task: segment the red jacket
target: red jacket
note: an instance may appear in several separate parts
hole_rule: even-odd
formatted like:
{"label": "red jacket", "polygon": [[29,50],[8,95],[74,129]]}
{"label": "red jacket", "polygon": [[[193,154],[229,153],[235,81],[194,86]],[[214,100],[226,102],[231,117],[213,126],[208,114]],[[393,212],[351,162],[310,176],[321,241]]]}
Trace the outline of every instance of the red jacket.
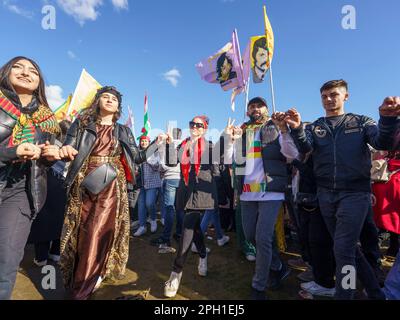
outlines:
{"label": "red jacket", "polygon": [[[397,234],[400,234],[400,170],[391,176],[390,180],[386,183],[373,183],[373,192],[376,198],[376,203],[373,208],[374,214],[374,219],[378,227]],[[400,169],[400,160],[390,159],[388,162],[388,169],[392,172]]]}

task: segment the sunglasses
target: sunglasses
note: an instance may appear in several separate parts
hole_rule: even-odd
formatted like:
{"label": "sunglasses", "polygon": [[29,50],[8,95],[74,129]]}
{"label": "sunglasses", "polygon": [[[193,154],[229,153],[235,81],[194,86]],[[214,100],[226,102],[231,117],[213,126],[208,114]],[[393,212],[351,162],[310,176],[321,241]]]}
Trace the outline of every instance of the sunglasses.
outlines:
{"label": "sunglasses", "polygon": [[203,123],[197,123],[192,121],[190,122],[189,123],[190,128],[203,128],[203,129],[205,128]]}

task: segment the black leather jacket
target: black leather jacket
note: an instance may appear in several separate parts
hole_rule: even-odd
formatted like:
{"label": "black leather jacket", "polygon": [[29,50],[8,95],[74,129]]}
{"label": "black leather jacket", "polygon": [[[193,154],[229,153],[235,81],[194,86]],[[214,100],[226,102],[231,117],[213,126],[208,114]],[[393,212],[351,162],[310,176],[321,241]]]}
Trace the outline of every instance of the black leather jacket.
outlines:
{"label": "black leather jacket", "polygon": [[[2,192],[6,186],[7,182],[7,172],[13,161],[18,159],[16,155],[16,147],[10,148],[5,147],[12,133],[13,128],[17,122],[7,114],[0,108],[0,204],[2,200]],[[30,173],[27,179],[29,179],[28,187],[33,207],[32,217],[33,219],[43,206],[46,199],[47,191],[47,174],[46,169],[49,164],[46,161],[39,160],[35,161],[31,161],[32,165],[31,166]],[[36,129],[35,140],[41,142],[50,139],[49,134],[41,132],[40,129]]]}
{"label": "black leather jacket", "polygon": [[[90,156],[96,140],[97,139],[96,124],[93,122],[84,127],[81,127],[79,118],[70,126],[64,145],[70,145],[78,151],[77,155],[70,165],[67,176],[65,180],[65,184],[68,190],[73,184],[86,159]],[[114,137],[118,140],[121,145],[128,165],[132,173],[134,173],[136,165],[146,161],[146,150],[140,151],[137,146],[131,130],[127,127],[118,123],[114,127]],[[137,181],[133,181],[132,184],[135,185]],[[131,175],[135,180],[135,174]]]}

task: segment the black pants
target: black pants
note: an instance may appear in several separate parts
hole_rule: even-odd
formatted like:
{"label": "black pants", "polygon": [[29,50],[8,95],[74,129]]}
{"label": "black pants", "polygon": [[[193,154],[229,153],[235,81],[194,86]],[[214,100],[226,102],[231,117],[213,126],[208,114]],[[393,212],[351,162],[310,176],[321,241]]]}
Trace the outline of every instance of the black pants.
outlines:
{"label": "black pants", "polygon": [[319,208],[306,208],[302,206],[297,207],[300,223],[300,229],[302,233],[302,238],[304,242],[304,253],[308,258],[313,270],[314,278],[316,283],[326,288],[335,288],[335,283],[334,279],[335,271],[335,261],[333,249],[333,242],[322,216]]}
{"label": "black pants", "polygon": [[31,216],[31,206],[26,192],[21,190],[5,189],[2,195],[2,204],[0,204],[0,300],[6,300],[10,299],[14,286],[19,265],[24,255],[24,250],[30,231],[32,223]]}
{"label": "black pants", "polygon": [[35,256],[36,260],[40,262],[48,259],[48,255],[50,254],[55,255],[60,255],[60,240],[58,239],[59,240],[48,241],[35,243],[34,245],[35,251]]}
{"label": "black pants", "polygon": [[380,272],[381,262],[381,255],[379,245],[379,233],[375,223],[373,219],[373,213],[371,206],[367,215],[360,235],[360,239],[361,249],[365,257],[377,276]]}
{"label": "black pants", "polygon": [[358,277],[365,288],[370,299],[386,299],[380,287],[376,276],[373,269],[362,252],[358,244],[364,224],[371,212],[371,203],[370,205],[371,194],[367,192],[343,192],[320,190],[318,194],[318,198],[321,212],[328,230],[334,240],[334,250],[336,265],[336,291],[335,298],[341,300],[353,299],[356,287],[343,286],[343,280],[349,267],[356,268],[356,273],[352,273]]}
{"label": "black pants", "polygon": [[128,189],[128,198],[130,215],[130,219],[133,221],[138,220],[138,213],[137,204],[140,192],[140,189]]}
{"label": "black pants", "polygon": [[187,258],[188,253],[190,250],[192,242],[194,242],[200,257],[205,258],[207,254],[202,231],[200,225],[202,216],[202,212],[196,211],[191,211],[185,213],[183,224],[183,230],[176,258],[175,258],[173,266],[173,272],[180,273],[183,269],[183,267]]}

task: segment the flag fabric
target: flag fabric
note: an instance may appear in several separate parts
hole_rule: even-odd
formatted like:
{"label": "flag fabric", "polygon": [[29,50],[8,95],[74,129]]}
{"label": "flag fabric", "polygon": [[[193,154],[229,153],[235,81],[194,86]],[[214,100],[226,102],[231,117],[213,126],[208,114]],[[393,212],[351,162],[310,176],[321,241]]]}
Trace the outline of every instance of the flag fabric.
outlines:
{"label": "flag fabric", "polygon": [[102,87],[85,69],[83,69],[79,80],[73,95],[68,112],[68,114],[73,118],[83,109],[89,107],[92,101],[95,96],[98,89]]}
{"label": "flag fabric", "polygon": [[239,87],[243,85],[243,74],[240,56],[239,43],[237,37],[236,29],[232,36],[232,41],[228,43],[216,53],[196,64],[196,68],[201,77],[201,79],[210,83],[219,83],[222,89],[226,91]]}
{"label": "flag fabric", "polygon": [[234,112],[235,110],[235,100],[236,96],[245,91],[246,91],[250,73],[250,66],[251,68],[250,59],[250,42],[249,42],[242,57],[241,58],[241,79],[240,83],[238,87],[234,88],[231,97],[231,107]]}
{"label": "flag fabric", "polygon": [[54,111],[55,116],[58,122],[62,122],[61,121],[66,119],[67,117],[68,110],[72,99],[72,95],[73,94],[69,95],[65,102],[55,110]]}
{"label": "flag fabric", "polygon": [[125,124],[126,126],[130,128],[133,134],[135,134],[134,125],[134,116],[130,106],[128,106],[128,118]]}
{"label": "flag fabric", "polygon": [[250,40],[250,45],[251,51],[250,55],[251,59],[251,66],[253,77],[253,83],[262,83],[267,72],[270,67],[272,61],[274,50],[274,36],[271,24],[266,13],[266,9],[264,5],[264,11],[265,35],[252,37]]}
{"label": "flag fabric", "polygon": [[144,136],[148,136],[151,129],[151,125],[149,120],[148,107],[148,98],[146,93],[144,103],[144,125],[141,131],[143,137]]}

